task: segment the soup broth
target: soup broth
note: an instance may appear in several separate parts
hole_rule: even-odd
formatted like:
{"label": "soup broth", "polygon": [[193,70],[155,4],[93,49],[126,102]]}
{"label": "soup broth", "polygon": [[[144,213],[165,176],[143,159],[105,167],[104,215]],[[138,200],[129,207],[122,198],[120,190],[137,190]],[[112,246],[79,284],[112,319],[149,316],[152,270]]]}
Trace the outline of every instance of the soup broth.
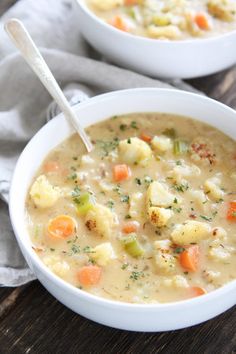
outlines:
{"label": "soup broth", "polygon": [[94,145],[94,150],[88,154],[84,153],[82,143],[76,134],[67,139],[52,151],[43,162],[31,185],[26,203],[26,219],[34,250],[46,266],[57,275],[74,286],[101,297],[132,303],[162,303],[182,300],[210,292],[236,278],[236,143],[220,131],[203,123],[184,117],[158,113],[116,116],[89,127],[87,131]]}
{"label": "soup broth", "polygon": [[122,31],[136,35],[152,38],[174,40],[214,36],[222,34],[236,29],[236,4],[235,0],[164,0],[157,1],[153,0],[86,0],[87,5],[96,15],[107,23]]}

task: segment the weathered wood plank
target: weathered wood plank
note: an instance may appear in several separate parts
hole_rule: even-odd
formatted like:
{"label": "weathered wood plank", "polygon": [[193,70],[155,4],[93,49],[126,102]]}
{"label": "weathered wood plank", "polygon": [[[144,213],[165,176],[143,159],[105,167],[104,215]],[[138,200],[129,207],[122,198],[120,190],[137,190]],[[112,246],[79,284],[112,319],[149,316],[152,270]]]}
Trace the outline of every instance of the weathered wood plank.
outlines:
{"label": "weathered wood plank", "polygon": [[64,353],[147,353],[172,353],[174,349],[176,353],[186,353],[186,349],[191,353],[232,353],[236,348],[236,338],[235,331],[236,323],[235,308],[228,311],[217,318],[198,326],[182,330],[164,333],[151,334],[128,332],[105,327],[87,320],[67,309],[46,292],[38,282],[34,282],[30,287],[24,290],[16,304],[9,314],[0,323],[0,347],[2,352],[13,353],[45,353],[49,352]]}

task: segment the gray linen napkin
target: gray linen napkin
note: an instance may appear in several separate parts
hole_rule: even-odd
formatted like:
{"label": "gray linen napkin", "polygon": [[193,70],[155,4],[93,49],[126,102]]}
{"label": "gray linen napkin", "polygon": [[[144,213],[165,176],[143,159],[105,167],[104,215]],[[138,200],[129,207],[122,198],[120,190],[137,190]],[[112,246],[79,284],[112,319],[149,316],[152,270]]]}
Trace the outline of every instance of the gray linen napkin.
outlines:
{"label": "gray linen napkin", "polygon": [[[0,146],[0,199],[0,245],[0,286],[16,286],[26,283],[34,278],[18,248],[9,220],[7,204],[10,181],[18,156],[28,141],[46,122],[46,112],[51,99],[41,84],[19,55],[15,51],[3,29],[3,24],[9,17],[16,17],[22,19],[38,45],[44,48],[41,51],[46,60],[63,89],[69,88],[71,93],[71,87],[84,91],[90,96],[113,90],[137,87],[171,87],[167,84],[108,64],[91,58],[99,58],[98,54],[91,50],[81,37],[75,13],[70,0],[21,0],[0,19]],[[179,82],[172,82],[176,86],[192,90],[186,84]]]}

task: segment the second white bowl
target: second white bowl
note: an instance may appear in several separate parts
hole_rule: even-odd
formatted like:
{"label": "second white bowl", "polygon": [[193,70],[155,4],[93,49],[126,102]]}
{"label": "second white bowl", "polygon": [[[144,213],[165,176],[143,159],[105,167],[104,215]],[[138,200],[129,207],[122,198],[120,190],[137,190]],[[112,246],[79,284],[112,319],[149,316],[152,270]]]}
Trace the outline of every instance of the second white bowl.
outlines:
{"label": "second white bowl", "polygon": [[82,34],[93,47],[110,60],[115,63],[122,66],[150,76],[164,78],[192,78],[212,74],[227,68],[236,63],[236,30],[225,34],[210,38],[175,41],[166,41],[141,37],[126,33],[116,29],[100,19],[89,10],[83,0],[75,0],[75,5],[78,16],[78,21]]}

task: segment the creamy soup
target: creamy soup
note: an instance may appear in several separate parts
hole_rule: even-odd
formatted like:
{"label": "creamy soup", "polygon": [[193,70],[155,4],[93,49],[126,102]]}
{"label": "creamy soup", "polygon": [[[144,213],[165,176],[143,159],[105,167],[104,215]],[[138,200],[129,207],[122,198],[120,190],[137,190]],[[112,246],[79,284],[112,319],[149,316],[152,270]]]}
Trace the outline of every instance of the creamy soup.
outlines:
{"label": "creamy soup", "polygon": [[92,153],[86,154],[77,135],[72,136],[57,147],[47,156],[32,182],[26,202],[26,219],[34,250],[47,267],[57,275],[74,286],[101,297],[132,303],[161,303],[182,300],[210,292],[236,278],[236,143],[221,132],[210,126],[188,118],[164,114],[155,113],[116,116],[89,127],[87,131],[94,145]]}
{"label": "creamy soup", "polygon": [[153,38],[174,40],[185,39],[196,37],[206,37],[218,35],[236,29],[236,0],[158,0],[86,0],[87,5],[101,19],[120,30],[136,35]]}

